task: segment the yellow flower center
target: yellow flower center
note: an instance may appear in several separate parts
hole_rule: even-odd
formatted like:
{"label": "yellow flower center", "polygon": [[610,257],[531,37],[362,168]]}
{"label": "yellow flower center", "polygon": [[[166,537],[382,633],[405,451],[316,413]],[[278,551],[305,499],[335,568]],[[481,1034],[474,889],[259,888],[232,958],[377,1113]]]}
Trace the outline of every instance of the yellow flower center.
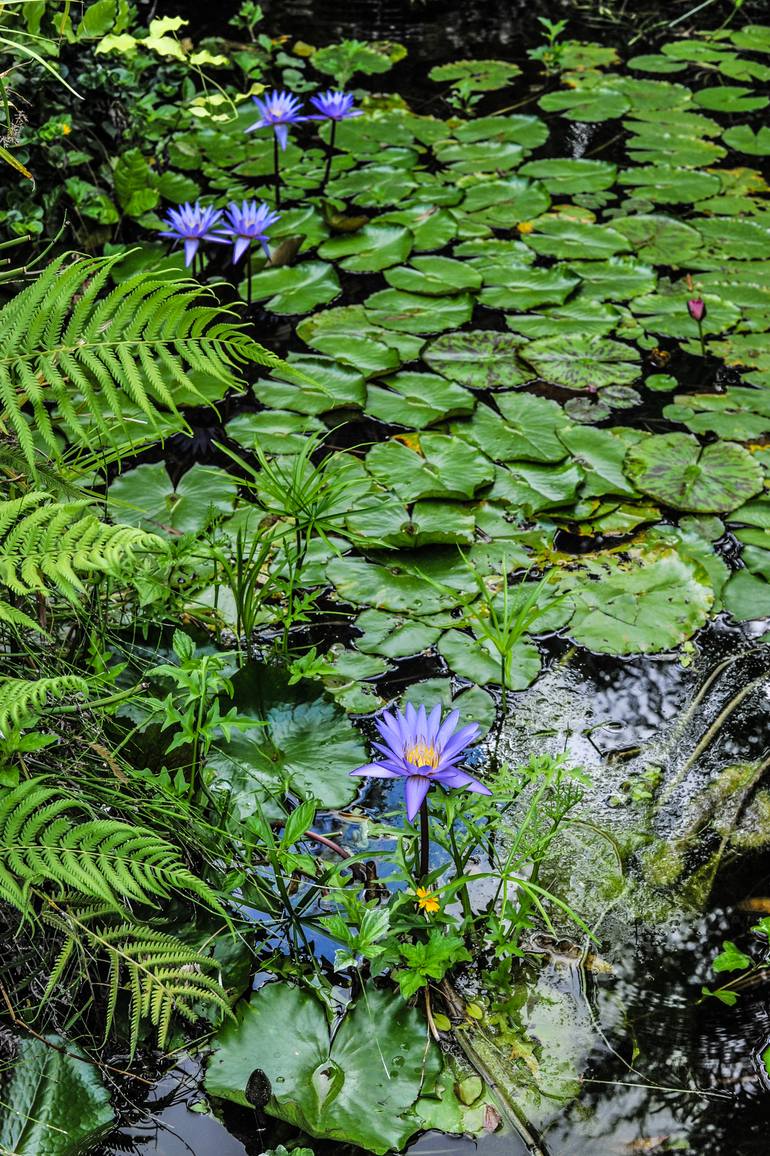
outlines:
{"label": "yellow flower center", "polygon": [[424,742],[420,741],[406,749],[405,756],[406,760],[413,766],[419,768],[427,767],[434,769],[438,766],[439,760],[439,755],[433,746],[427,744]]}

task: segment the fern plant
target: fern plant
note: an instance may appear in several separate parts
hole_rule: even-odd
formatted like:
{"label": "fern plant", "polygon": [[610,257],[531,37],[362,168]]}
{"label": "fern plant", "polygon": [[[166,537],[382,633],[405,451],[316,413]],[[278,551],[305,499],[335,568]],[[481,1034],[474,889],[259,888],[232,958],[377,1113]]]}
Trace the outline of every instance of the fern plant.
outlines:
{"label": "fern plant", "polygon": [[[238,369],[249,361],[269,366],[282,365],[281,360],[251,339],[224,309],[211,302],[211,292],[191,281],[169,281],[141,275],[127,279],[102,297],[112,269],[119,258],[79,258],[65,253],[0,310],[3,347],[0,356],[0,406],[5,427],[13,432],[34,475],[36,450],[34,434],[55,461],[63,454],[50,409],[56,407],[56,422],[72,444],[93,448],[100,442],[112,445],[118,427],[121,437],[133,440],[122,414],[131,403],[141,412],[149,436],[162,436],[170,412],[184,425],[173,395],[179,387],[203,405],[209,401],[194,383],[197,373],[216,380],[228,388],[242,385]],[[77,407],[81,400],[91,421],[84,423]]]}
{"label": "fern plant", "polygon": [[114,818],[93,818],[87,815],[82,801],[43,778],[33,778],[0,796],[0,900],[15,909],[23,919],[55,928],[61,944],[51,970],[44,1000],[52,993],[71,961],[77,959],[82,977],[93,965],[94,958],[106,960],[109,966],[105,1035],[112,1025],[121,984],[124,980],[129,996],[132,1053],[136,1046],[141,1019],[148,1018],[157,1030],[160,1046],[164,1043],[173,1011],[190,1020],[198,1018],[202,1004],[218,1012],[229,1012],[229,1004],[218,977],[217,962],[173,936],[133,922],[130,903],[154,907],[177,891],[200,901],[230,922],[215,892],[186,866],[177,848],[151,830]]}
{"label": "fern plant", "polygon": [[43,710],[49,699],[59,699],[74,694],[88,695],[89,685],[85,678],[75,675],[60,675],[31,680],[7,677],[0,679],[0,735],[5,736],[9,728],[19,728],[29,724],[32,719]]}

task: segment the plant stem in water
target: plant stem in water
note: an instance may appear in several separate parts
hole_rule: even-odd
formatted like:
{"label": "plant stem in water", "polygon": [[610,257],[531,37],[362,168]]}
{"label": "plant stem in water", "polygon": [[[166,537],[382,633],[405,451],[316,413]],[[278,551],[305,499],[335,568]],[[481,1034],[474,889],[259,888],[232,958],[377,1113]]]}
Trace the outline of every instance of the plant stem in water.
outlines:
{"label": "plant stem in water", "polygon": [[280,170],[279,147],[278,137],[274,134],[274,176],[275,198],[275,207],[277,211],[281,206],[280,189]]}
{"label": "plant stem in water", "polygon": [[423,802],[420,809],[420,846],[419,869],[418,874],[421,881],[427,876],[429,868],[429,847],[430,843],[429,820],[427,797]]}
{"label": "plant stem in water", "polygon": [[330,137],[327,149],[327,156],[325,169],[320,191],[322,195],[326,188],[330,175],[333,156],[335,148],[336,121],[331,119]]}

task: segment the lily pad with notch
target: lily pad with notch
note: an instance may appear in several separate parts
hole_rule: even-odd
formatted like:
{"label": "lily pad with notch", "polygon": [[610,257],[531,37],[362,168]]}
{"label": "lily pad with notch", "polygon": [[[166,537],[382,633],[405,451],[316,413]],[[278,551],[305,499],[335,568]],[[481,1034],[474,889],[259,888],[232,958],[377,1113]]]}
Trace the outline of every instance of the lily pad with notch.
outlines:
{"label": "lily pad with notch", "polygon": [[494,91],[506,87],[514,79],[521,74],[521,68],[512,62],[493,59],[489,60],[472,59],[456,61],[446,64],[434,66],[428,73],[429,79],[437,83],[462,84],[465,89],[470,92]]}
{"label": "lily pad with notch", "polygon": [[[579,283],[578,279],[561,266],[546,268],[523,266],[510,269],[506,267],[503,271],[505,282],[501,284],[485,284],[478,297],[479,303],[488,307],[509,310],[527,310],[544,305],[562,305]],[[487,267],[483,272],[485,279],[494,275],[497,267]]]}
{"label": "lily pad with notch", "polygon": [[611,163],[583,158],[547,158],[528,162],[519,169],[519,176],[531,178],[542,183],[550,194],[557,196],[597,192],[610,189],[614,185],[617,174],[617,166]]}
{"label": "lily pad with notch", "polygon": [[389,285],[399,290],[436,296],[480,289],[482,282],[481,274],[470,263],[442,256],[414,257],[409,266],[398,266],[385,272],[385,279]]}
{"label": "lily pad with notch", "polygon": [[319,258],[338,262],[340,267],[350,272],[361,273],[377,272],[399,264],[407,258],[412,249],[412,235],[407,228],[374,220],[356,232],[348,235],[333,237],[323,243],[318,250]]}
{"label": "lily pad with notch", "polygon": [[439,375],[413,372],[402,372],[370,385],[367,392],[366,412],[381,421],[420,429],[451,417],[468,416],[475,407],[475,399],[465,388]]}
{"label": "lily pad with notch", "polygon": [[364,303],[366,314],[370,321],[385,328],[414,334],[429,335],[460,327],[471,319],[473,311],[473,299],[468,293],[462,293],[452,296],[432,296],[405,292],[395,289],[386,289],[371,294]]}
{"label": "lily pad with notch", "polygon": [[561,407],[551,400],[525,393],[504,393],[497,395],[498,413],[486,405],[478,405],[473,417],[463,423],[453,423],[450,427],[452,434],[469,441],[494,460],[505,462],[517,460],[540,462],[558,462],[566,457],[566,449],[558,437],[558,431],[568,424]]}
{"label": "lily pad with notch", "polygon": [[522,352],[522,357],[545,380],[571,390],[583,390],[591,386],[600,387],[616,384],[628,384],[639,379],[641,375],[640,354],[633,346],[606,338],[592,338],[574,339],[558,337],[533,341]]}
{"label": "lily pad with notch", "polygon": [[543,184],[518,177],[487,181],[468,187],[460,210],[473,221],[501,229],[514,229],[519,222],[535,218],[546,212],[550,205],[550,197]]}
{"label": "lily pad with notch", "polygon": [[474,330],[444,335],[430,342],[423,351],[423,359],[431,368],[445,377],[474,389],[494,389],[515,387],[523,384],[533,376],[527,367],[519,359],[518,354],[522,344],[520,339],[509,334],[488,330]]}
{"label": "lily pad with notch", "polygon": [[265,268],[254,276],[252,283],[252,300],[265,302],[265,307],[268,311],[280,314],[294,315],[308,313],[320,305],[327,304],[339,295],[341,291],[339,281],[332,265],[322,261],[311,260],[302,262],[297,265],[278,268]]}
{"label": "lily pad with notch", "polygon": [[745,449],[736,443],[721,441],[703,447],[691,434],[673,433],[662,435],[649,435],[628,449],[624,468],[628,477],[639,490],[674,508],[696,513],[724,513],[735,509],[761,491],[764,485],[762,468]]}
{"label": "lily pad with notch", "polygon": [[524,242],[541,255],[564,259],[604,260],[632,248],[626,236],[609,226],[577,222],[557,215],[540,217],[535,226],[535,231],[524,235]]}
{"label": "lily pad with notch", "polygon": [[489,460],[477,453],[461,440],[443,434],[424,433],[415,438],[414,448],[397,439],[375,444],[366,455],[366,466],[376,481],[394,491],[401,500],[408,503],[427,498],[471,499],[480,488],[491,483],[494,476],[494,468]]}

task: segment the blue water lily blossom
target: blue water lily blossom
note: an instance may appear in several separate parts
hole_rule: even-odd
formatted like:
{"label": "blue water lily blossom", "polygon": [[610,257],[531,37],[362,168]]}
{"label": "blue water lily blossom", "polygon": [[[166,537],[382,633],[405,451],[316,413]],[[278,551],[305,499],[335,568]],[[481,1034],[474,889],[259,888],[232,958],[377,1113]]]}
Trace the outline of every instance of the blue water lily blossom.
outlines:
{"label": "blue water lily blossom", "polygon": [[282,151],[286,149],[288,138],[288,126],[305,121],[309,118],[300,114],[303,103],[294,95],[285,91],[274,90],[267,93],[263,100],[256,96],[252,98],[260,114],[260,118],[244,131],[251,132],[261,128],[272,127]]}
{"label": "blue water lily blossom", "polygon": [[160,235],[183,241],[185,254],[185,265],[190,266],[198,250],[201,241],[213,241],[226,244],[227,238],[216,231],[222,216],[222,211],[209,206],[204,208],[197,200],[194,204],[187,202],[176,209],[169,209],[164,222],[170,227]]}
{"label": "blue water lily blossom", "polygon": [[465,750],[475,739],[479,731],[478,724],[469,724],[457,730],[459,711],[451,711],[442,723],[442,707],[438,703],[427,716],[424,705],[416,709],[408,703],[404,712],[386,713],[375,723],[383,742],[373,744],[382,757],[353,771],[352,775],[380,778],[404,778],[407,814],[410,821],[415,819],[431,786],[437,783],[446,788],[460,788],[487,795],[492,793],[487,787],[456,766]]}
{"label": "blue water lily blossom", "polygon": [[313,115],[307,119],[317,120],[324,119],[338,121],[362,115],[362,111],[353,107],[354,99],[352,94],[330,89],[325,92],[311,97],[311,102],[315,107],[320,115]]}
{"label": "blue water lily blossom", "polygon": [[233,263],[237,262],[248,249],[252,241],[258,241],[268,259],[270,255],[266,230],[280,219],[281,214],[274,211],[264,202],[259,203],[255,200],[249,201],[245,200],[239,205],[232,201],[228,206],[223,231],[234,243]]}

